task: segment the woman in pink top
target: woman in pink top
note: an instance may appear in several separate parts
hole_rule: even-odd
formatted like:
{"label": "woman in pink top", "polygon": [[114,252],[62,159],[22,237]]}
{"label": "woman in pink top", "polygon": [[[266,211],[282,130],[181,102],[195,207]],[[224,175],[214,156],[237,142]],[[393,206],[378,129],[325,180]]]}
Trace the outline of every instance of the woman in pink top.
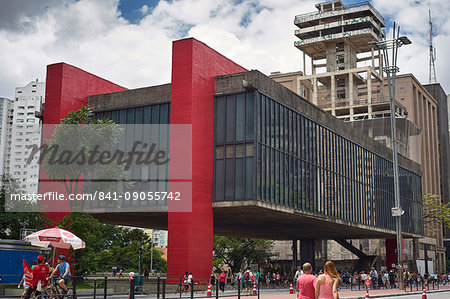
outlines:
{"label": "woman in pink top", "polygon": [[226,274],[224,269],[223,268],[219,278],[219,283],[220,291],[221,289],[222,293],[224,293],[226,280],[227,276],[227,274]]}
{"label": "woman in pink top", "polygon": [[317,299],[339,299],[338,291],[337,291],[340,279],[336,269],[332,261],[327,261],[324,266],[324,274],[320,275],[317,280],[316,284],[315,297]]}

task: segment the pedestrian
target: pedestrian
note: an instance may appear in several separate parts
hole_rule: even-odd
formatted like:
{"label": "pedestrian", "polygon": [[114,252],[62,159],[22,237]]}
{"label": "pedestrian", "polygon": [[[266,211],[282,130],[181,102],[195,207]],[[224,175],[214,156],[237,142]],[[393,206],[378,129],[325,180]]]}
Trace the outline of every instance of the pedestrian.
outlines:
{"label": "pedestrian", "polygon": [[190,272],[187,279],[188,287],[192,287],[193,290],[193,281],[194,277],[193,279],[193,274],[194,273]]}
{"label": "pedestrian", "polygon": [[236,274],[232,275],[232,280],[230,286],[231,289],[234,289],[234,287],[238,281],[238,274],[240,273],[234,273]]}
{"label": "pedestrian", "polygon": [[183,291],[187,291],[189,289],[188,278],[188,272],[185,272],[183,279]]}
{"label": "pedestrian", "polygon": [[244,274],[245,287],[245,291],[248,295],[250,288],[251,290],[252,278],[253,274],[250,269],[251,268],[247,268],[247,269]]}
{"label": "pedestrian", "polygon": [[298,268],[296,272],[295,273],[293,281],[294,287],[298,286],[297,285],[297,281],[300,276],[304,274],[304,272],[300,266],[298,266]]}
{"label": "pedestrian", "polygon": [[210,276],[210,283],[211,287],[212,293],[213,295],[214,293],[215,288],[214,287],[216,283],[216,276],[214,272],[212,272]]}
{"label": "pedestrian", "polygon": [[305,263],[302,268],[303,270],[300,272],[304,273],[298,278],[296,282],[296,286],[299,292],[298,295],[298,299],[315,299],[315,287],[317,278],[313,275],[312,274],[313,270],[311,264],[309,263]]}
{"label": "pedestrian", "polygon": [[282,284],[283,286],[287,286],[288,282],[288,274],[285,272],[284,271],[282,278]]}
{"label": "pedestrian", "polygon": [[340,279],[334,264],[332,261],[327,261],[324,266],[324,274],[320,275],[317,279],[316,283],[315,296],[316,299],[339,299],[338,290],[339,283]]}
{"label": "pedestrian", "polygon": [[46,286],[48,282],[47,277],[49,273],[49,269],[47,265],[44,264],[45,259],[46,258],[40,255],[37,258],[37,260],[38,264],[33,268],[32,273],[33,274],[32,285],[30,288],[28,288],[26,293],[24,297],[25,299],[29,299],[32,293],[35,292],[35,295],[38,296],[40,295],[40,291],[37,290],[38,285],[40,281],[41,287],[42,289]]}
{"label": "pedestrian", "polygon": [[279,273],[280,272],[276,272],[275,281],[276,279],[277,288],[279,288],[281,279],[281,277]]}
{"label": "pedestrian", "polygon": [[240,284],[240,288],[242,292],[245,288],[245,284],[244,273],[243,269],[240,269],[240,273],[239,271],[237,278],[238,276],[238,281]]}
{"label": "pedestrian", "polygon": [[258,270],[254,273],[255,279],[256,284],[258,284],[260,279],[260,273]]}
{"label": "pedestrian", "polygon": [[32,287],[31,286],[31,284],[27,283],[25,278],[25,274],[24,274],[21,281],[19,283],[17,287],[20,288],[23,282],[23,284],[24,290],[21,296],[21,299],[23,299],[27,292],[28,288]]}
{"label": "pedestrian", "polygon": [[222,271],[219,276],[219,287],[222,292],[223,293],[224,293],[226,281],[227,275],[224,269],[222,269]]}
{"label": "pedestrian", "polygon": [[393,269],[392,271],[392,268],[388,274],[390,287],[391,289],[394,288],[395,284],[395,275]]}

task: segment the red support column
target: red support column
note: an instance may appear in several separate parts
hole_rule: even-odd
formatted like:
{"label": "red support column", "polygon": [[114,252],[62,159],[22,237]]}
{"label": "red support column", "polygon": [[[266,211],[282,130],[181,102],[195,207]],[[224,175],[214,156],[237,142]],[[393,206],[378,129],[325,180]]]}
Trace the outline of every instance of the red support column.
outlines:
{"label": "red support column", "polygon": [[[46,90],[45,94],[44,125],[55,124],[59,124],[61,119],[65,117],[70,111],[74,111],[80,109],[83,105],[88,106],[88,96],[96,94],[126,90],[125,88],[66,63],[55,63],[47,66]],[[50,191],[57,191],[61,193],[66,193],[63,185],[59,186],[54,183],[50,186],[46,185],[44,181],[48,178],[45,172],[41,169],[40,174],[39,192],[44,193]],[[50,209],[51,212],[46,215],[48,219],[57,222],[61,221],[63,217],[70,213],[64,212],[55,212],[55,209]],[[44,130],[43,140],[50,137],[51,130]],[[57,204],[69,204],[66,202],[60,202]]]}
{"label": "red support column", "polygon": [[192,272],[196,280],[208,280],[212,267],[213,231],[213,212],[212,207],[213,173],[214,133],[214,76],[248,71],[212,49],[203,43],[191,38],[173,42],[172,65],[171,108],[171,124],[192,124],[192,212],[168,212],[168,259],[167,274],[170,281],[177,282],[185,272]]}
{"label": "red support column", "polygon": [[[386,239],[385,244],[386,242],[386,265],[388,270],[392,269],[392,264],[393,264],[397,265],[398,259],[397,252],[397,240],[395,239]],[[405,249],[405,243],[403,239],[402,241],[402,260],[405,261],[406,259],[406,254],[403,250]]]}

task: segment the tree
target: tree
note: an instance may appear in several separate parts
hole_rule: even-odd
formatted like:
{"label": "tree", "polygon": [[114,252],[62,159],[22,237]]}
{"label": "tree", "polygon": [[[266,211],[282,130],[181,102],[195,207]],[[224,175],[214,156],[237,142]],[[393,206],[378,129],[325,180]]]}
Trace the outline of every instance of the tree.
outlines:
{"label": "tree", "polygon": [[[42,167],[52,181],[63,184],[68,194],[76,195],[81,193],[90,194],[97,192],[114,192],[120,189],[118,182],[121,182],[130,187],[130,182],[127,178],[127,171],[114,158],[106,163],[99,162],[99,158],[106,150],[106,154],[111,155],[111,150],[118,144],[123,130],[111,120],[102,119],[100,120],[94,119],[92,109],[85,106],[78,110],[69,112],[67,116],[61,120],[61,124],[56,126],[53,130],[51,139],[45,141],[41,149]],[[83,204],[83,201],[71,201],[69,207],[73,210],[75,202]],[[109,160],[109,156],[103,155],[103,161]],[[108,204],[118,204],[107,200]]]}
{"label": "tree", "polygon": [[238,238],[234,237],[214,236],[213,251],[213,256],[214,260],[213,263],[217,268],[222,263],[228,265],[233,272],[237,272],[242,268],[244,268],[254,263],[259,263],[268,261],[273,255],[270,251],[273,246],[273,241],[254,239]]}
{"label": "tree", "polygon": [[[21,193],[18,183],[10,176],[5,174],[1,176],[0,201],[0,239],[20,239],[20,230],[23,228],[40,230],[44,225],[44,218],[42,213],[36,212],[26,212],[35,210],[35,206],[31,203],[26,201],[22,201],[19,204],[5,199],[7,194]],[[9,212],[11,211],[21,211],[19,212]],[[16,205],[20,204],[20,206]]]}
{"label": "tree", "polygon": [[[138,268],[138,253],[140,246],[144,247],[141,263],[142,268],[150,267],[151,243],[151,238],[141,229],[126,228],[114,225],[101,223],[90,214],[78,212],[73,212],[61,221],[59,226],[72,232],[83,240],[86,244],[86,248],[74,251],[76,266],[76,275],[84,275],[96,271],[111,271],[113,266],[123,268],[127,271],[132,271],[136,272]],[[160,271],[166,271],[166,262],[162,257],[162,252],[154,247],[153,258],[153,265]]]}
{"label": "tree", "polygon": [[441,225],[446,228],[450,228],[450,203],[442,203],[442,202],[438,195],[430,194],[424,194],[422,197],[423,202],[424,214],[423,218],[424,222],[431,231],[435,232],[439,229]]}

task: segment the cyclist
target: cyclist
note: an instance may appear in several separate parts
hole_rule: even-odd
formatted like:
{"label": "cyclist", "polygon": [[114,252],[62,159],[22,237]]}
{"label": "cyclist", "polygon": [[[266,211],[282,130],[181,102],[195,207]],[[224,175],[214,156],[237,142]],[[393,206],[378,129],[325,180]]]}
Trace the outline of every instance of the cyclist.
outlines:
{"label": "cyclist", "polygon": [[67,294],[67,288],[66,284],[70,281],[71,277],[70,267],[69,263],[65,262],[66,257],[62,255],[61,255],[57,257],[58,261],[58,264],[51,274],[49,279],[51,279],[56,272],[57,271],[59,271],[60,275],[60,279],[58,282],[59,287],[62,289],[64,294]]}
{"label": "cyclist", "polygon": [[38,264],[33,268],[32,272],[33,276],[32,283],[32,287],[28,288],[24,298],[29,299],[32,293],[35,292],[37,296],[41,293],[37,289],[38,283],[41,282],[41,287],[45,287],[47,284],[47,278],[49,271],[49,270],[48,266],[44,264],[45,259],[46,258],[40,255],[37,258]]}

